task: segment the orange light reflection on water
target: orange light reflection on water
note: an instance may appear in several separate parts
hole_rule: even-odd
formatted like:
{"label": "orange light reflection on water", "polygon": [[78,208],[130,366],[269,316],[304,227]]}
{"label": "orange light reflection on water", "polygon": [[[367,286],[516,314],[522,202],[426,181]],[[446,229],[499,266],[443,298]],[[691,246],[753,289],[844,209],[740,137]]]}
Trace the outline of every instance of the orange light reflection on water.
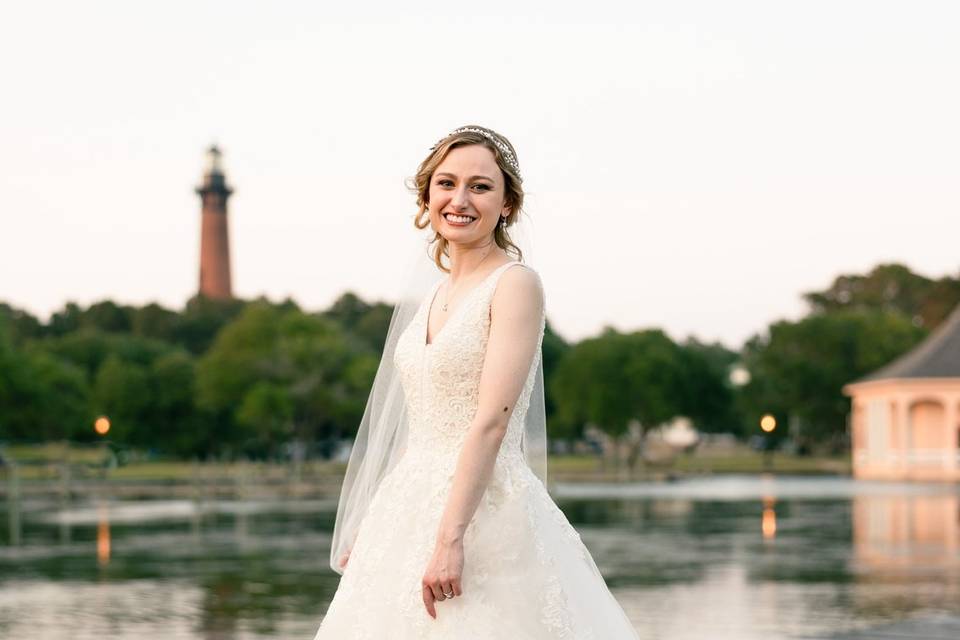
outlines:
{"label": "orange light reflection on water", "polygon": [[109,511],[106,505],[100,504],[98,508],[97,543],[97,559],[99,565],[104,566],[108,564],[110,559],[110,538]]}
{"label": "orange light reflection on water", "polygon": [[764,539],[771,540],[775,538],[777,525],[776,524],[776,515],[774,507],[775,501],[774,497],[764,497],[763,502],[764,506],[762,516],[761,528]]}

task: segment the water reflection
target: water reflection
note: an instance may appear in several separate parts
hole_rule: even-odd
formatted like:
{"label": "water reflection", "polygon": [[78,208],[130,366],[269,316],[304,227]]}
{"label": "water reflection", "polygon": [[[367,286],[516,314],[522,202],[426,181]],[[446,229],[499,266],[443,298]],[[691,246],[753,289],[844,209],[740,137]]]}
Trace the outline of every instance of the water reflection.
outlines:
{"label": "water reflection", "polygon": [[[955,612],[960,601],[960,496],[955,486],[862,483],[840,478],[739,477],[660,484],[565,487],[557,492],[560,505],[579,531],[613,590],[644,637],[678,640],[712,638],[771,639],[813,635],[905,617],[917,611]],[[224,502],[208,499],[64,504],[33,499],[4,505],[3,517],[10,523],[0,543],[0,637],[84,640],[88,638],[283,639],[312,637],[339,579],[326,565],[336,501],[277,500]]]}
{"label": "water reflection", "polygon": [[761,530],[764,538],[769,540],[775,537],[776,533],[776,515],[774,507],[776,501],[773,496],[768,496],[763,498],[763,509],[761,525]]}
{"label": "water reflection", "polygon": [[110,555],[110,527],[108,515],[108,509],[106,505],[102,503],[97,505],[98,516],[99,514],[97,529],[97,556],[98,564],[102,566],[109,563]]}
{"label": "water reflection", "polygon": [[[960,498],[956,495],[933,495],[929,496],[867,496],[855,498],[852,505],[853,547],[852,571],[855,576],[855,586],[852,590],[851,605],[861,614],[896,620],[902,613],[930,609],[960,612]],[[956,628],[947,637],[956,637]]]}
{"label": "water reflection", "polygon": [[864,567],[872,569],[888,569],[957,566],[960,560],[960,499],[957,495],[936,495],[932,496],[856,496],[853,501],[853,544],[856,561]]}

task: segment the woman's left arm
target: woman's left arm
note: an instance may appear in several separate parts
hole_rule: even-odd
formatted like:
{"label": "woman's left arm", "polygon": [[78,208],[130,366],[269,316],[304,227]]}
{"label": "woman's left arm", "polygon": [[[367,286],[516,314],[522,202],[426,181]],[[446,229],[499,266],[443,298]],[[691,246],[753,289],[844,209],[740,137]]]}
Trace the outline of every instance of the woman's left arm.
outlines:
{"label": "woman's left arm", "polygon": [[491,321],[485,357],[479,383],[478,408],[468,430],[457,464],[449,497],[437,531],[436,547],[422,580],[422,595],[428,613],[436,619],[435,601],[445,599],[444,593],[462,594],[461,578],[463,566],[463,535],[491,478],[496,458],[511,415],[524,385],[539,344],[539,336],[544,308],[544,294],[538,274],[529,268],[507,268],[500,278],[491,305]]}

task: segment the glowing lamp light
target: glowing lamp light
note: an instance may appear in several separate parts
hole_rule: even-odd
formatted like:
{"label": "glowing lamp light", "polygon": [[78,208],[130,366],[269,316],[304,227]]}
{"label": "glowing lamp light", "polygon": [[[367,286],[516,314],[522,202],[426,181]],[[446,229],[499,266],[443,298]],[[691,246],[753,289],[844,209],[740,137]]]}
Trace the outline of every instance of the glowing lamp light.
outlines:
{"label": "glowing lamp light", "polygon": [[732,384],[739,387],[745,385],[750,382],[751,376],[748,370],[742,366],[736,366],[729,372],[729,379]]}
{"label": "glowing lamp light", "polygon": [[94,425],[94,429],[99,435],[103,435],[107,434],[110,428],[110,423],[109,419],[105,416],[101,416],[96,419]]}
{"label": "glowing lamp light", "polygon": [[776,425],[776,421],[775,417],[769,414],[765,414],[760,421],[760,425],[761,429],[765,432],[771,432],[775,429]]}

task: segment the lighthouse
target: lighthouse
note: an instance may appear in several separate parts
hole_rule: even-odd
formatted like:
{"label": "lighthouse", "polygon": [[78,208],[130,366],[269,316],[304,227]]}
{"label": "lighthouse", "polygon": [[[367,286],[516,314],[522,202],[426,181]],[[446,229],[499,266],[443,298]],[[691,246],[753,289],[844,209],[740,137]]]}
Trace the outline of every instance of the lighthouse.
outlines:
{"label": "lighthouse", "polygon": [[222,153],[216,145],[212,145],[207,151],[204,171],[201,184],[195,189],[201,199],[201,230],[199,284],[199,295],[215,299],[232,299],[232,290],[227,209],[227,201],[233,190],[227,185],[222,166]]}

